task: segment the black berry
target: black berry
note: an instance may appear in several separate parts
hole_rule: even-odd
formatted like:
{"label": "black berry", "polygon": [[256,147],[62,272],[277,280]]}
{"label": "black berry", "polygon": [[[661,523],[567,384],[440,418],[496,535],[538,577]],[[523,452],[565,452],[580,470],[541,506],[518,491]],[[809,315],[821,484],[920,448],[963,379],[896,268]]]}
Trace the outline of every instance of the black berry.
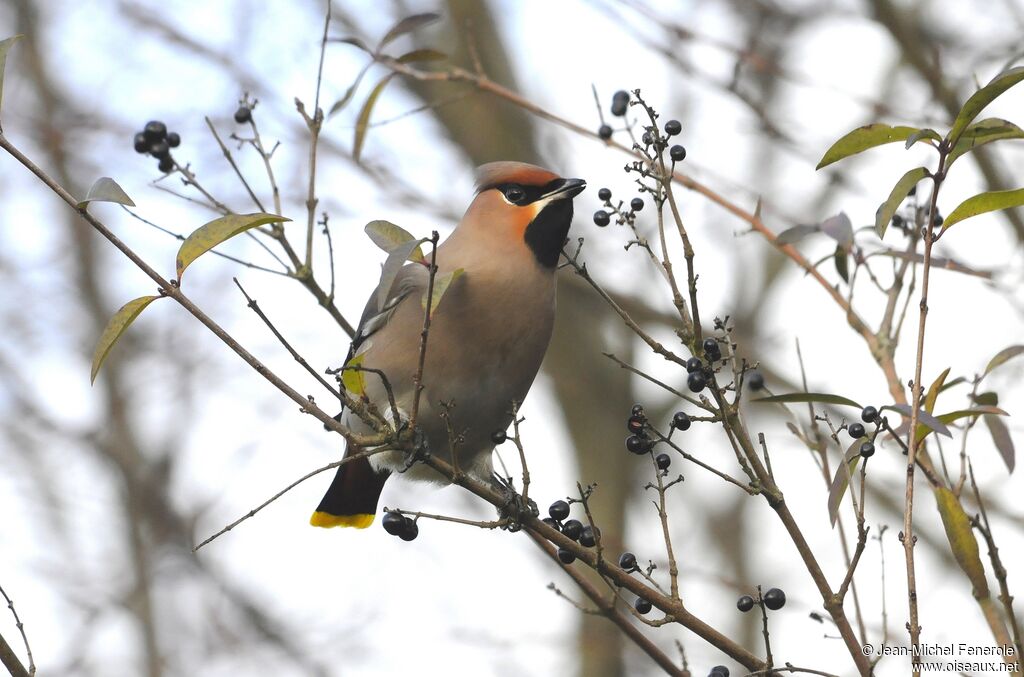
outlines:
{"label": "black berry", "polygon": [[944,220],[941,214],[936,214],[933,221],[935,226],[940,226],[943,224]]}
{"label": "black berry", "polygon": [[638,597],[635,602],[634,606],[637,612],[642,615],[646,615],[648,613],[652,610],[652,604],[648,600]]}
{"label": "black berry", "polygon": [[686,369],[688,373],[692,373],[701,369],[704,363],[697,357],[692,357],[687,360],[686,365]]}
{"label": "black berry", "polygon": [[610,126],[606,124],[602,124],[599,128],[597,132],[600,139],[607,140],[611,138],[613,131]]}
{"label": "black berry", "polygon": [[561,531],[559,524],[556,520],[550,517],[542,518],[542,522],[549,526],[557,531]]}
{"label": "black berry", "polygon": [[168,143],[164,140],[160,140],[151,143],[148,150],[150,154],[157,158],[162,159],[169,156],[170,150]]}
{"label": "black berry", "polygon": [[645,132],[641,137],[641,141],[645,146],[649,146],[653,143],[654,139],[650,132]]}
{"label": "black berry", "polygon": [[504,443],[507,439],[507,435],[506,431],[502,430],[497,430],[491,433],[491,440],[495,445],[499,445]]}
{"label": "black berry", "polygon": [[574,562],[576,558],[575,554],[568,550],[563,548],[558,548],[557,555],[560,561],[565,564],[570,564]]}
{"label": "black berry", "polygon": [[178,147],[180,145],[181,139],[179,134],[175,132],[167,134],[167,141],[168,145],[172,148]]}
{"label": "black berry", "polygon": [[641,211],[644,206],[644,202],[641,198],[637,197],[632,199],[630,204],[631,209],[635,212]]}
{"label": "black berry", "polygon": [[404,541],[410,541],[415,540],[419,533],[418,524],[413,520],[405,516],[402,527],[398,534],[399,537]]}
{"label": "black berry", "polygon": [[671,457],[665,453],[661,453],[656,458],[656,464],[659,470],[667,470],[671,463]]}
{"label": "black berry", "polygon": [[786,598],[785,594],[781,589],[775,588],[771,588],[763,595],[763,600],[766,607],[771,610],[777,610],[782,608],[786,602]]}
{"label": "black berry", "polygon": [[672,420],[672,426],[677,429],[684,431],[689,429],[691,425],[691,418],[684,412],[680,411],[675,413]]}
{"label": "black berry", "polygon": [[644,416],[644,409],[643,405],[639,404],[634,404],[631,410],[631,416]]}
{"label": "black berry", "polygon": [[669,152],[670,154],[670,158],[675,162],[680,162],[684,160],[686,156],[686,149],[682,145],[676,144],[671,147]]}
{"label": "black berry", "polygon": [[552,519],[560,521],[567,518],[570,510],[569,505],[565,500],[557,500],[549,506],[549,514]]}
{"label": "black berry", "polygon": [[859,452],[862,457],[867,458],[871,457],[875,452],[875,447],[873,443],[869,441],[865,441],[861,446]]}
{"label": "black berry", "polygon": [[864,436],[865,432],[865,427],[860,423],[853,423],[848,426],[848,432],[851,437],[855,439],[858,439]]}
{"label": "black berry", "polygon": [[580,520],[572,519],[565,522],[562,526],[562,533],[569,538],[575,541],[579,539],[582,534],[583,526]]}
{"label": "black berry", "polygon": [[609,188],[604,188],[599,189],[598,194],[598,198],[603,201],[607,201],[611,199],[612,193]]}
{"label": "black berry", "polygon": [[861,420],[867,423],[873,422],[877,420],[878,415],[878,411],[875,407],[871,406],[867,406],[862,409],[861,415]]}
{"label": "black berry", "polygon": [[162,121],[150,121],[145,126],[143,132],[147,140],[151,142],[164,139],[167,133],[167,127]]}
{"label": "black berry", "polygon": [[760,372],[755,370],[749,373],[747,377],[747,384],[750,389],[756,391],[761,390],[764,386],[764,376]]}
{"label": "black berry", "polygon": [[704,340],[702,345],[704,352],[708,354],[713,353],[720,353],[720,348],[718,342],[711,338],[708,338]]}
{"label": "black berry", "polygon": [[737,603],[737,607],[740,611],[745,613],[751,610],[755,603],[752,597],[748,595],[744,595],[738,599]]}
{"label": "black berry", "polygon": [[599,210],[594,213],[593,219],[595,224],[599,227],[605,227],[610,223],[610,219],[609,214],[603,210]]}
{"label": "black berry", "polygon": [[630,552],[624,552],[620,557],[618,563],[619,567],[627,571],[632,571],[637,569],[637,561],[635,555]]}
{"label": "black berry", "polygon": [[169,155],[160,159],[158,166],[159,171],[166,173],[170,173],[174,168],[174,162]]}
{"label": "black berry", "polygon": [[404,516],[396,512],[387,512],[382,519],[382,526],[387,533],[391,535],[398,535],[403,528],[405,519]]}
{"label": "black berry", "polygon": [[623,90],[619,90],[613,95],[611,109],[611,113],[615,116],[620,117],[625,115],[630,99],[629,93]]}
{"label": "black berry", "polygon": [[646,453],[649,448],[649,441],[637,435],[631,435],[626,440],[625,444],[628,451],[635,454],[640,455]]}
{"label": "black berry", "polygon": [[234,118],[237,123],[242,124],[251,121],[252,117],[252,109],[243,105],[238,108],[234,114]]}
{"label": "black berry", "polygon": [[911,188],[908,193],[908,197],[912,197],[916,195],[916,188],[917,188],[916,184],[911,187]]}
{"label": "black berry", "polygon": [[640,434],[643,430],[646,422],[646,418],[642,416],[632,416],[628,419],[627,426],[629,432],[636,434]]}
{"label": "black berry", "polygon": [[718,665],[713,667],[709,673],[708,677],[729,677],[730,673],[727,667],[722,665]]}
{"label": "black berry", "polygon": [[904,229],[904,221],[903,217],[898,214],[894,214],[892,220],[892,225],[899,229]]}
{"label": "black berry", "polygon": [[701,371],[695,371],[697,372],[690,373],[687,380],[688,387],[692,392],[697,393],[701,392],[707,385],[707,379]]}
{"label": "black berry", "polygon": [[585,547],[594,547],[596,544],[596,540],[600,533],[599,529],[589,526],[585,526],[582,531],[578,542]]}
{"label": "black berry", "polygon": [[144,133],[140,132],[140,133],[135,134],[133,141],[134,150],[138,153],[143,154],[149,151],[149,143]]}
{"label": "black berry", "polygon": [[665,123],[664,128],[666,135],[673,136],[679,134],[681,131],[681,123],[677,120],[673,119]]}

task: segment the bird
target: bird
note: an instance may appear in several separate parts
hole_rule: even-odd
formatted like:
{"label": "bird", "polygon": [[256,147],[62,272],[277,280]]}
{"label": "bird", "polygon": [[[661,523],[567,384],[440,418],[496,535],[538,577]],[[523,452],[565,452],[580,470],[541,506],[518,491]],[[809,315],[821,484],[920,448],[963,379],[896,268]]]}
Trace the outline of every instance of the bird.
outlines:
{"label": "bird", "polygon": [[[539,166],[504,160],[483,165],[476,170],[476,195],[453,232],[437,247],[435,280],[459,270],[431,317],[416,425],[417,435],[431,455],[445,459],[473,477],[501,484],[491,467],[496,431],[505,431],[513,419],[513,407],[522,402],[533,383],[547,349],[554,327],[558,261],[573,219],[573,198],[587,187],[583,179],[565,178]],[[413,407],[424,315],[422,303],[429,280],[429,267],[413,261],[399,271],[385,296],[377,289],[370,296],[354,336],[347,361],[359,357],[362,369],[377,369],[386,376],[399,414],[407,423]],[[400,473],[408,479],[443,484],[448,480],[423,463],[411,463],[403,451],[389,450],[341,464],[309,523],[315,527],[368,527],[373,523],[382,489],[392,474]],[[364,394],[383,414],[391,411],[388,389],[374,373],[364,371]],[[371,429],[350,411],[344,411],[341,420],[356,433]],[[361,447],[347,444],[345,457],[364,451]],[[459,444],[451,444],[449,429],[459,434]]]}

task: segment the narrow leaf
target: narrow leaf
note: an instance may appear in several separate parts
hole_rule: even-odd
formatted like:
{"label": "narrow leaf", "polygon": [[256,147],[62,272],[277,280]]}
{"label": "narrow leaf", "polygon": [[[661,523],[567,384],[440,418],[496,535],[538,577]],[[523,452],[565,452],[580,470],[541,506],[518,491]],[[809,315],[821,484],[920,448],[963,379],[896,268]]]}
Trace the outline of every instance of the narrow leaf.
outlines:
{"label": "narrow leaf", "polygon": [[[370,238],[373,243],[386,252],[390,253],[394,248],[416,238],[409,232],[397,225],[385,220],[375,220],[370,222],[364,227],[364,231]],[[426,259],[421,248],[417,247],[409,259],[417,262],[426,263]]]}
{"label": "narrow leaf", "polygon": [[987,391],[971,397],[976,404],[984,406],[997,406],[999,400],[998,393],[991,391]]}
{"label": "narrow leaf", "polygon": [[[430,306],[430,313],[432,316],[446,292],[455,281],[465,273],[464,269],[460,268],[445,274],[435,277],[433,291]],[[427,305],[427,295],[425,290],[421,300],[421,304],[425,309]]]}
{"label": "narrow leaf", "polygon": [[346,36],[348,37],[336,38],[329,38],[327,42],[334,42],[352,45],[369,54],[372,54],[372,52],[362,39],[352,36]]}
{"label": "narrow leaf", "polygon": [[342,109],[351,101],[361,82],[371,66],[375,62],[371,61],[362,68],[353,82],[348,88],[343,96],[331,106],[328,113],[328,117],[332,116]]}
{"label": "narrow leaf", "polygon": [[945,232],[950,227],[960,221],[985,213],[1024,205],[1024,188],[1021,189],[985,192],[969,198],[954,209],[944,221],[941,232]]}
{"label": "narrow leaf", "polygon": [[951,381],[945,383],[940,390],[941,393],[949,389],[967,381],[965,377],[961,376],[957,377]]}
{"label": "narrow leaf", "polygon": [[1004,139],[1024,139],[1024,130],[1013,123],[999,118],[988,118],[971,125],[966,128],[950,154],[947,163],[947,168],[959,157],[985,144]]}
{"label": "narrow leaf", "polygon": [[797,225],[780,232],[776,237],[775,241],[777,245],[782,246],[795,243],[814,233],[820,232],[819,225]]}
{"label": "narrow leaf", "polygon": [[854,473],[860,460],[859,450],[863,439],[857,439],[847,449],[842,462],[838,464],[829,490],[828,501],[828,511],[831,525],[834,529],[838,517],[839,507]]}
{"label": "narrow leaf", "polygon": [[[1008,415],[1008,413],[995,406],[983,405],[972,409],[960,410],[936,416],[944,424],[951,424],[958,420],[965,418],[971,418],[983,415]],[[918,442],[924,439],[933,431],[923,425],[919,425],[917,435]]]}
{"label": "narrow leaf", "polygon": [[846,213],[841,211],[836,215],[824,220],[820,225],[820,230],[835,240],[842,246],[847,249],[853,244],[853,230],[851,222]]}
{"label": "narrow leaf", "polygon": [[352,395],[357,396],[361,396],[365,394],[365,379],[364,372],[358,369],[351,369],[351,367],[357,367],[361,366],[365,358],[365,354],[358,354],[346,363],[342,373],[342,384],[345,390]]}
{"label": "narrow leaf", "polygon": [[925,399],[925,410],[930,413],[934,413],[934,406],[945,382],[951,368],[947,367],[935,380],[928,389]]}
{"label": "narrow leaf", "polygon": [[447,59],[448,55],[440,51],[428,48],[424,48],[411,51],[397,58],[398,62],[403,64],[433,61],[441,61]]}
{"label": "narrow leaf", "polygon": [[17,40],[21,39],[24,35],[18,34],[0,41],[0,106],[2,106],[4,75],[7,53]]}
{"label": "narrow leaf", "polygon": [[941,142],[942,138],[935,130],[928,128],[923,128],[914,133],[907,138],[905,145],[905,149],[909,149],[914,144],[924,139],[928,139],[937,142]]}
{"label": "narrow leaf", "polygon": [[1002,457],[1010,473],[1014,472],[1015,464],[1015,449],[1014,444],[1007,428],[1003,421],[996,416],[990,415],[984,415],[983,420],[988,428],[994,443],[998,451]]}
{"label": "narrow leaf", "polygon": [[251,214],[233,214],[224,216],[209,222],[196,230],[188,236],[179,249],[176,259],[176,272],[179,282],[185,269],[200,256],[219,244],[249,229],[265,224],[290,221],[290,219],[277,215],[265,213],[253,213]]}
{"label": "narrow leaf", "polygon": [[891,191],[889,196],[876,213],[875,229],[879,237],[883,237],[887,228],[899,206],[906,198],[910,190],[920,181],[928,175],[928,170],[923,167],[918,167],[907,172],[902,176]]}
{"label": "narrow leaf", "polygon": [[402,19],[395,24],[385,35],[381,40],[378,46],[378,54],[382,48],[402,35],[408,33],[435,22],[441,18],[439,14],[435,13],[423,13],[409,16]]}
{"label": "narrow leaf", "polygon": [[991,359],[988,364],[983,375],[987,376],[991,372],[998,367],[1024,352],[1024,345],[1019,344],[1010,346],[1002,350]]}
{"label": "narrow leaf", "polygon": [[876,123],[857,128],[836,141],[826,152],[815,169],[820,169],[837,161],[877,146],[904,140],[920,130],[914,127],[900,126],[894,127],[880,123]]}
{"label": "narrow leaf", "polygon": [[383,265],[381,277],[378,287],[377,296],[377,305],[378,311],[382,311],[391,295],[392,287],[396,277],[406,263],[406,261],[419,244],[417,240],[413,239],[399,245],[392,249]]}
{"label": "narrow leaf", "polygon": [[100,177],[92,186],[89,190],[86,197],[76,204],[80,209],[89,203],[94,201],[111,202],[129,206],[135,206],[135,204],[119,185],[112,179],[108,177]]}
{"label": "narrow leaf", "polygon": [[134,299],[121,307],[109,321],[102,333],[94,351],[91,370],[90,382],[94,383],[96,377],[110,351],[123,333],[143,310],[153,301],[161,297],[157,295],[151,295]]}
{"label": "narrow leaf", "polygon": [[954,148],[969,124],[987,105],[1009,88],[1024,79],[1024,67],[1015,67],[997,75],[986,85],[973,94],[964,104],[959,112],[949,133],[948,137]]}
{"label": "narrow leaf", "polygon": [[841,244],[836,247],[834,255],[834,259],[837,271],[841,278],[848,284],[849,283],[848,252]]}
{"label": "narrow leaf", "polygon": [[818,402],[837,405],[842,405],[855,407],[859,409],[863,407],[851,399],[837,395],[822,393],[790,393],[760,398],[752,400],[752,402],[763,403],[797,403]]}
{"label": "narrow leaf", "polygon": [[395,74],[391,73],[378,82],[364,103],[358,115],[352,151],[353,159],[358,163],[367,131],[368,129],[370,116],[379,96]]}
{"label": "narrow leaf", "polygon": [[[925,411],[922,410],[918,412],[918,419],[919,423],[925,425],[933,431],[948,437],[953,437],[948,428],[937,418]],[[892,404],[881,408],[884,409],[890,409],[898,412],[904,415],[909,420],[911,416],[912,412],[911,406],[906,404]]]}
{"label": "narrow leaf", "polygon": [[947,487],[936,487],[935,494],[937,506],[953,556],[972,584],[974,596],[979,599],[989,596],[989,591],[985,570],[980,557],[979,548],[971,526],[970,520],[954,494]]}

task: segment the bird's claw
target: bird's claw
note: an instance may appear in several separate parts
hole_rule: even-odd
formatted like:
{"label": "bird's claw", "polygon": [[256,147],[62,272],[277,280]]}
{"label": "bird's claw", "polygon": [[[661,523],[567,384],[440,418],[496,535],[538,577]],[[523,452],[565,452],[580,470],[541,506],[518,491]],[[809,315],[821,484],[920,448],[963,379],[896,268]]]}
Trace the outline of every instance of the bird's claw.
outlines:
{"label": "bird's claw", "polygon": [[516,489],[510,478],[506,478],[495,474],[492,479],[504,496],[504,503],[498,510],[499,518],[507,522],[503,528],[511,532],[521,531],[523,520],[528,517],[538,517],[540,512],[536,502],[520,494]]}

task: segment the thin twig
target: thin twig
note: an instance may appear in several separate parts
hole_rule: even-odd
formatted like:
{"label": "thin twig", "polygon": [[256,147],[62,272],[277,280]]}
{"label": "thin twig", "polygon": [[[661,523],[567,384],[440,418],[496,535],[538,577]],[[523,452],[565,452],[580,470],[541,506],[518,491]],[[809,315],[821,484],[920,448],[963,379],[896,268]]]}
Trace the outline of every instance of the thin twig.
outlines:
{"label": "thin twig", "polygon": [[[430,240],[432,246],[425,307],[420,337],[417,369],[413,379],[414,389],[414,395],[409,428],[415,432],[418,419],[420,400],[423,388],[422,381],[425,363],[427,343],[432,316],[434,283],[437,271],[437,248],[439,237],[438,231],[433,231]],[[451,456],[455,459],[454,448]]]}
{"label": "thin twig", "polygon": [[[0,585],[0,594],[4,598],[11,613],[15,621],[15,625],[21,636],[25,647],[28,663],[27,674],[31,676],[35,675],[36,669],[32,652],[23,623],[20,618],[15,608],[12,598],[8,596],[4,589]],[[0,641],[3,645],[0,649],[0,656],[2,656],[11,649],[0,636]],[[15,672],[8,663],[6,656],[2,662],[14,676]],[[12,650],[9,655],[14,656]],[[18,667],[22,667],[18,660]]]}

